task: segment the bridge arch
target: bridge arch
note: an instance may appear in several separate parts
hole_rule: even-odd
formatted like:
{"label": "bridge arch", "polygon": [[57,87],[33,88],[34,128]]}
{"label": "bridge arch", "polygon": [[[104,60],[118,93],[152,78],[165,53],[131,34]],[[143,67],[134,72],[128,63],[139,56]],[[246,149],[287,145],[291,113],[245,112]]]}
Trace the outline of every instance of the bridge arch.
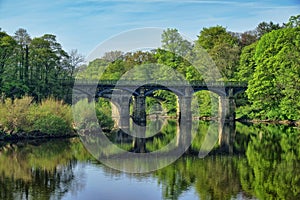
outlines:
{"label": "bridge arch", "polygon": [[194,89],[194,93],[196,93],[200,91],[209,91],[213,93],[218,95],[219,96],[227,96],[227,94],[225,88],[221,88],[207,87],[202,87],[200,88],[192,88]]}
{"label": "bridge arch", "polygon": [[107,100],[110,104],[111,117],[114,122],[114,128],[118,129],[122,129],[125,133],[126,132],[129,130],[130,124],[130,107],[131,99],[129,99],[129,102],[123,101],[121,96],[120,95],[121,99],[115,98],[111,98],[111,95],[101,95],[103,96],[98,96],[94,99],[98,102],[99,99],[103,99]]}
{"label": "bridge arch", "polygon": [[172,88],[163,86],[156,86],[158,87],[154,87],[150,89],[145,92],[145,96],[147,96],[151,95],[154,91],[163,90],[168,91],[174,93],[177,97],[180,96],[184,96],[184,92],[179,90],[179,89]]}
{"label": "bridge arch", "polygon": [[113,94],[114,91],[122,91],[120,92],[124,91],[127,92],[133,96],[138,96],[139,94],[138,95],[137,91],[127,88],[122,88],[124,87],[120,88],[119,87],[117,88],[107,88],[96,93],[96,96],[99,97],[103,96],[105,94]]}

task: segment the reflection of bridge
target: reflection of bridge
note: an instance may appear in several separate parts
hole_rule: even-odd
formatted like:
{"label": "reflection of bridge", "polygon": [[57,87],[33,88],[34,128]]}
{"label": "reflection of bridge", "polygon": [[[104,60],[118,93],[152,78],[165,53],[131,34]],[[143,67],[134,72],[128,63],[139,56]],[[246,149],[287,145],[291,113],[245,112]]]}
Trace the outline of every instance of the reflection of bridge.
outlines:
{"label": "reflection of bridge", "polygon": [[146,123],[146,107],[145,100],[147,96],[151,96],[155,90],[165,90],[173,92],[177,97],[179,108],[179,119],[183,119],[185,121],[192,121],[191,105],[191,101],[193,93],[203,90],[207,90],[217,94],[219,97],[219,119],[222,119],[226,121],[234,121],[235,117],[235,103],[234,96],[238,93],[243,92],[247,89],[247,84],[239,82],[208,82],[194,81],[190,82],[182,81],[140,81],[136,80],[130,81],[131,80],[105,81],[96,81],[76,80],[73,89],[73,102],[78,100],[83,97],[87,98],[91,101],[93,99],[97,99],[100,97],[109,98],[118,108],[120,118],[125,118],[129,116],[129,108],[130,102],[133,102],[133,119],[137,124],[142,125]]}

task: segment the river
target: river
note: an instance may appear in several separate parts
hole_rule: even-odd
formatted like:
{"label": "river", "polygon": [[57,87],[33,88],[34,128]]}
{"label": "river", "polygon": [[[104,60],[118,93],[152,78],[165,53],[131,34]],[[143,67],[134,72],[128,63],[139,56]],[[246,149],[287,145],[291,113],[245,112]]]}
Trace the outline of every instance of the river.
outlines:
{"label": "river", "polygon": [[[116,170],[97,160],[87,151],[80,138],[31,141],[5,142],[0,143],[0,199],[85,199],[89,200],[98,199],[141,199],[145,200],[164,199],[300,199],[300,130],[296,128],[282,125],[262,124],[247,125],[239,123],[234,124],[228,124],[222,128],[217,124],[206,122],[195,122],[199,125],[192,135],[192,143],[187,153],[181,156],[175,161],[159,169],[145,173],[128,173]],[[155,139],[146,139],[142,145],[145,152],[153,152],[170,142],[172,137],[177,137],[179,128],[176,121],[169,120],[165,123],[159,122],[161,127],[157,129],[157,124],[149,123],[149,128],[160,132]],[[121,137],[120,143],[120,132],[107,134],[109,139],[126,150],[132,151],[141,150],[139,145],[132,145],[131,139]],[[209,129],[212,125],[211,131],[216,133],[209,136]],[[207,150],[205,155],[197,152]]]}

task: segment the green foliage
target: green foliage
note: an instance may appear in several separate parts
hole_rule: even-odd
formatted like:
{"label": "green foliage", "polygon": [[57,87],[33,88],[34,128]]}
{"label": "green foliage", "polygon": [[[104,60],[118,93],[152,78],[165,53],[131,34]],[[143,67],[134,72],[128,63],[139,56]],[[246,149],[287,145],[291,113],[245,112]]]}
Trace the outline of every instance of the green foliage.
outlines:
{"label": "green foliage", "polygon": [[166,111],[169,116],[176,116],[177,110],[177,104],[178,100],[176,96],[173,92],[161,90],[156,90],[158,91],[155,91],[153,96],[156,98],[161,100],[161,104],[163,109]]}
{"label": "green foliage", "polygon": [[36,120],[33,125],[33,129],[50,135],[58,135],[65,134],[70,132],[70,128],[65,120],[58,116],[53,114],[48,115],[44,116],[41,118]]}
{"label": "green foliage", "polygon": [[238,38],[227,32],[225,27],[220,26],[214,26],[216,27],[205,28],[201,31],[196,42],[196,47],[199,46],[203,48],[207,51],[214,61],[219,70],[222,75],[224,80],[228,80],[233,78],[235,72],[238,65],[239,60],[240,48],[238,44],[239,43]]}
{"label": "green foliage", "polygon": [[72,132],[72,115],[70,107],[61,101],[54,100],[53,98],[43,100],[40,104],[33,106],[32,107],[30,114],[31,120],[33,124],[33,130],[39,131],[43,133],[46,133],[52,135],[60,135],[67,134]]}
{"label": "green foliage", "polygon": [[224,43],[226,43],[230,45],[234,45],[237,43],[237,39],[233,37],[225,30],[227,29],[221,26],[214,26],[216,27],[204,28],[202,29],[199,36],[198,37],[197,43],[204,48],[204,49],[209,50],[213,49],[216,45]]}
{"label": "green foliage", "polygon": [[256,64],[254,58],[254,57],[257,44],[256,42],[250,45],[243,48],[241,54],[238,69],[236,74],[236,78],[238,81],[247,82],[251,80],[255,69],[256,68]]}
{"label": "green foliage", "polygon": [[71,88],[68,86],[62,86],[59,80],[62,79],[72,80],[72,77],[75,66],[83,60],[74,52],[70,56],[63,50],[61,46],[56,40],[56,35],[46,34],[41,37],[31,39],[30,36],[25,29],[20,28],[15,33],[14,37],[10,36],[4,32],[0,32],[0,86],[0,92],[10,98],[19,98],[25,95],[33,96],[36,101],[40,101],[50,96],[71,101],[68,97]]}
{"label": "green foliage", "polygon": [[255,53],[255,62],[257,66],[254,72],[253,77],[249,82],[247,93],[249,99],[252,104],[252,108],[257,113],[256,117],[274,119],[299,119],[300,115],[300,108],[299,99],[300,95],[299,91],[300,83],[299,59],[300,55],[299,51],[300,47],[299,38],[300,28],[284,28],[264,35],[260,40],[257,45]]}
{"label": "green foliage", "polygon": [[[19,28],[12,37],[0,29],[0,94],[6,98],[19,99],[26,95],[31,95],[37,103],[51,96],[57,99],[64,99],[67,103],[71,102],[72,85],[66,86],[61,84],[61,79],[73,82],[76,71],[76,78],[90,80],[118,80],[122,79],[135,80],[183,80],[192,81],[197,80],[204,81],[235,80],[249,83],[248,93],[237,96],[237,103],[239,116],[250,118],[282,120],[297,120],[300,116],[299,95],[300,97],[299,44],[299,15],[291,16],[288,22],[282,25],[271,22],[261,22],[254,30],[241,33],[234,33],[221,26],[216,26],[202,29],[194,45],[182,37],[177,29],[166,29],[161,36],[162,48],[154,49],[150,51],[123,52],[119,51],[106,52],[102,58],[98,58],[92,61],[87,65],[77,66],[83,63],[83,58],[76,50],[72,50],[69,54],[65,52],[55,35],[45,33],[42,37],[31,38],[25,29]],[[177,103],[176,96],[165,91],[156,91],[153,95],[170,115],[175,115]],[[200,115],[208,115],[208,111],[211,104],[207,95],[196,95],[199,102]],[[98,109],[102,106],[97,106],[97,114],[106,127],[111,127],[111,121],[106,123],[104,117],[110,115]],[[16,125],[1,125],[8,127],[9,132],[17,131]],[[148,106],[152,107],[157,101],[148,101]],[[67,117],[61,117],[68,123]],[[24,130],[27,125],[23,127],[17,126]],[[2,124],[8,123],[3,120]],[[215,70],[214,64],[218,67]]]}
{"label": "green foliage", "polygon": [[85,129],[94,129],[98,126],[98,122],[95,116],[95,108],[94,104],[88,102],[88,99],[82,99],[75,104],[72,109],[73,113],[74,121],[74,125],[76,130]]}
{"label": "green foliage", "polygon": [[297,16],[291,16],[289,19],[288,23],[284,24],[284,26],[289,28],[298,27],[300,26],[300,15],[295,15]]}
{"label": "green foliage", "polygon": [[177,56],[181,56],[183,57],[189,53],[191,51],[192,47],[191,43],[183,38],[180,34],[177,29],[173,29],[167,28],[169,29],[164,30],[162,34],[162,48],[177,55]]}
{"label": "green foliage", "polygon": [[101,98],[99,98],[99,99],[95,106],[96,111],[96,115],[100,125],[102,129],[112,130],[114,126],[114,121],[112,118],[112,111],[111,106],[109,101]]}
{"label": "green foliage", "polygon": [[83,99],[79,101],[74,105],[73,106],[73,113],[75,124],[75,128],[80,131],[85,130],[90,131],[95,130],[99,128],[99,124],[102,129],[107,129],[111,130],[114,126],[114,122],[112,118],[111,108],[108,101],[106,101],[100,98],[98,102],[97,103],[91,102],[89,104],[88,99]]}
{"label": "green foliage", "polygon": [[218,95],[208,91],[200,91],[202,92],[198,92],[193,95],[192,104],[192,111],[196,112],[196,111],[198,112],[194,114],[198,114],[199,117],[217,117],[218,111]]}
{"label": "green foliage", "polygon": [[283,28],[278,24],[274,24],[271,20],[269,23],[265,22],[263,22],[259,23],[257,27],[256,26],[256,30],[258,37],[262,37],[263,35],[268,33],[274,30],[279,30],[277,29]]}

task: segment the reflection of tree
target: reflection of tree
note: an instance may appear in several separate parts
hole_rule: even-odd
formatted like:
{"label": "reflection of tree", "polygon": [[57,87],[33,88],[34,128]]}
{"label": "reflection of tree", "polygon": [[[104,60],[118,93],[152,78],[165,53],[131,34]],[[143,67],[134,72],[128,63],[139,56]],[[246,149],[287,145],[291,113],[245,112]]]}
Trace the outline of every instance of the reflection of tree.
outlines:
{"label": "reflection of tree", "polygon": [[159,184],[162,184],[164,198],[169,199],[178,199],[180,195],[190,187],[194,186],[201,199],[230,199],[238,195],[254,196],[260,199],[300,199],[300,180],[298,174],[300,174],[300,135],[299,130],[290,127],[270,125],[246,126],[239,124],[237,128],[238,136],[235,146],[239,153],[246,151],[246,158],[238,156],[209,156],[204,159],[200,159],[187,156],[178,160],[174,164],[157,171],[155,175],[158,179]]}
{"label": "reflection of tree", "polygon": [[177,199],[183,192],[187,190],[193,185],[194,185],[201,199],[229,199],[233,196],[237,195],[241,190],[240,182],[238,178],[237,165],[238,159],[229,157],[209,157],[206,159],[199,159],[192,157],[184,157],[175,162],[174,164],[167,167],[156,172],[156,176],[158,177],[158,182],[163,185],[163,194],[164,198],[169,199]]}
{"label": "reflection of tree", "polygon": [[157,175],[158,183],[163,185],[162,186],[163,192],[163,197],[167,199],[178,199],[179,196],[191,186],[195,179],[194,175],[190,172],[190,168],[191,166],[187,163],[191,163],[190,162],[189,158],[186,159],[182,158],[177,161],[172,165],[170,165],[162,169],[157,171],[155,174],[156,177]]}
{"label": "reflection of tree", "polygon": [[259,129],[257,129],[258,134],[256,136],[252,136],[246,152],[247,157],[247,161],[241,162],[239,164],[240,177],[243,189],[248,193],[256,196],[260,199],[300,199],[300,180],[298,175],[300,174],[300,142],[299,131],[290,127],[288,128],[281,126],[270,125],[268,126],[263,126]]}
{"label": "reflection of tree", "polygon": [[213,157],[211,158],[207,158],[203,160],[199,160],[199,164],[197,165],[197,169],[195,174],[196,176],[196,189],[202,199],[231,199],[231,197],[236,196],[241,190],[239,179],[238,180],[237,162],[239,162],[238,158],[234,157]]}
{"label": "reflection of tree", "polygon": [[78,139],[73,139],[69,140],[55,141],[38,144],[33,143],[29,144],[22,143],[12,144],[8,144],[1,147],[0,152],[0,199],[53,199],[53,197],[60,199],[65,194],[68,192],[74,192],[79,190],[83,187],[82,182],[75,178],[73,170],[77,163],[77,158],[82,159],[81,157],[90,158]]}

